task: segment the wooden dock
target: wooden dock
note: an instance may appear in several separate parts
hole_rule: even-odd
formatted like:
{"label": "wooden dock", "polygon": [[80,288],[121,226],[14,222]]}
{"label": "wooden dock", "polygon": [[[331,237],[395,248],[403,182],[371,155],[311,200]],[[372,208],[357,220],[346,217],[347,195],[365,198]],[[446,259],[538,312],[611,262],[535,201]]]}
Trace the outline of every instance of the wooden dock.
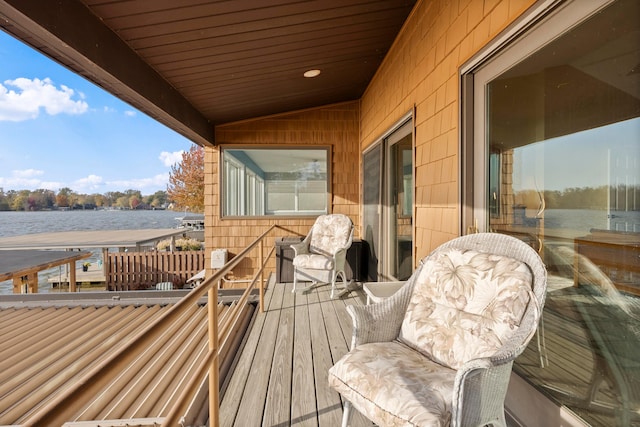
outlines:
{"label": "wooden dock", "polygon": [[[81,284],[100,285],[104,287],[106,280],[103,267],[93,262],[89,267],[87,271],[83,271],[81,264],[76,270],[76,281],[79,285]],[[54,287],[65,287],[69,285],[69,274],[67,269],[59,274],[54,274],[46,281]]]}
{"label": "wooden dock", "polygon": [[[257,315],[238,360],[234,373],[228,383],[221,402],[220,426],[323,426],[332,427],[341,425],[342,404],[339,394],[328,387],[327,378],[328,369],[347,351],[351,341],[352,321],[346,310],[347,305],[360,305],[366,302],[364,292],[359,289],[337,299],[330,299],[330,286],[319,286],[308,292],[291,293],[292,283],[270,285],[265,301],[265,312]],[[351,426],[370,426],[373,424],[355,412]]]}
{"label": "wooden dock", "polygon": [[[151,289],[156,283],[167,282],[172,282],[175,288],[181,288],[187,284],[187,280],[204,269],[204,251],[179,251],[175,252],[155,251],[148,251],[144,252],[111,252],[102,254],[106,259],[105,264],[91,263],[86,272],[80,267],[76,269],[76,282],[85,285],[100,286],[108,290],[126,290]],[[66,287],[69,283],[69,273],[68,268],[58,274],[54,274],[47,280],[53,287]]]}

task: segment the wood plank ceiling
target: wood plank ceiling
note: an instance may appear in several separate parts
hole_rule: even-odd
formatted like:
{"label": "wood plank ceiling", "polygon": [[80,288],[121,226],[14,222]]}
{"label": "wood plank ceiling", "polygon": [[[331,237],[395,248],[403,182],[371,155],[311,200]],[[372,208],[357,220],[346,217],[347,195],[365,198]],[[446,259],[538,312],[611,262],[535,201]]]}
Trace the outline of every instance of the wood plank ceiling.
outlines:
{"label": "wood plank ceiling", "polygon": [[[201,144],[213,143],[213,125],[360,98],[415,4],[415,0],[241,0],[219,1],[191,0],[66,0],[43,4],[38,0],[0,0],[0,27],[145,112]],[[303,78],[303,72],[318,68],[322,73],[316,78]]]}

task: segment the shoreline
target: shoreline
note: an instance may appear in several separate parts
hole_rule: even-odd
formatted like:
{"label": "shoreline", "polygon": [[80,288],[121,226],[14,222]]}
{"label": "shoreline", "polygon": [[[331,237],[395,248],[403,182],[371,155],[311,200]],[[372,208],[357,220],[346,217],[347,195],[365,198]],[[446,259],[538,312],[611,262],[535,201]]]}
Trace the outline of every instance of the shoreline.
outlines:
{"label": "shoreline", "polygon": [[[53,210],[49,211],[0,211],[0,237],[9,237],[22,236],[50,232],[89,231],[132,230],[141,229],[175,229],[178,224],[177,218],[183,217],[183,211],[155,210],[77,210],[60,211]],[[57,279],[67,271],[56,267],[38,273],[39,293],[60,292],[51,286],[49,279]],[[85,249],[93,253],[91,257],[87,259],[94,267],[102,257],[102,249],[97,247]],[[13,281],[0,282],[0,295],[13,294]],[[83,292],[94,287],[82,287]],[[78,280],[79,284],[83,283]]]}

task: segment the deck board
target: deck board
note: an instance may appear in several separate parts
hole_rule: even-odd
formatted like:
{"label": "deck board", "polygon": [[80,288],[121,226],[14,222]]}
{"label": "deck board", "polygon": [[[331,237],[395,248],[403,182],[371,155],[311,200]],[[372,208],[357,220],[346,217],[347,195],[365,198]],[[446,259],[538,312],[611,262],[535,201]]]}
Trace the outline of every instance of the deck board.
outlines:
{"label": "deck board", "polygon": [[[230,426],[234,425],[245,387],[248,381],[251,368],[256,354],[256,350],[260,341],[266,317],[258,314],[249,330],[249,335],[241,353],[225,392],[223,400],[220,406],[219,420],[221,426]],[[273,292],[271,288],[265,295],[265,307],[270,307],[270,304],[273,299]]]}
{"label": "deck board", "polygon": [[[267,312],[257,315],[220,406],[220,426],[258,426],[281,427],[290,425],[301,426],[340,426],[342,414],[342,404],[339,394],[328,387],[328,370],[338,358],[347,352],[350,344],[352,326],[350,317],[346,311],[346,306],[352,304],[362,304],[365,300],[360,289],[336,299],[331,299],[329,286],[320,286],[304,292],[291,293],[292,284],[272,284],[267,291]],[[373,425],[356,412],[352,420],[352,426]]]}
{"label": "deck board", "polygon": [[283,286],[283,299],[277,331],[277,336],[265,405],[263,424],[271,426],[280,425],[288,425],[291,417],[291,395],[292,359],[294,336],[294,295],[290,290],[292,286]]}
{"label": "deck board", "polygon": [[308,368],[312,365],[313,359],[311,341],[311,330],[308,305],[308,298],[306,294],[302,293],[298,293],[295,297],[296,304],[295,311],[295,334],[293,360],[293,375],[292,390],[291,413],[291,424],[298,426],[318,426],[315,392],[315,384],[313,370]]}
{"label": "deck board", "polygon": [[321,306],[327,334],[329,340],[332,359],[332,365],[339,360],[342,356],[348,352],[349,343],[345,338],[336,311],[336,307],[331,299],[321,301]]}
{"label": "deck board", "polygon": [[255,356],[249,372],[249,378],[238,409],[238,415],[241,419],[237,419],[235,425],[255,426],[261,425],[268,387],[270,374],[274,352],[282,304],[282,296],[284,290],[282,286],[275,286],[269,309],[265,314],[266,318],[263,327],[263,331],[255,351]]}
{"label": "deck board", "polygon": [[[268,312],[257,315],[227,392],[222,400],[220,426],[264,426],[268,427],[301,426],[340,426],[342,411],[342,403],[339,395],[327,386],[327,372],[334,362],[349,349],[353,323],[346,309],[348,305],[363,305],[366,300],[361,289],[335,299],[330,299],[328,286],[320,286],[304,292],[291,293],[291,284],[271,284],[266,295]],[[566,403],[568,407],[586,417],[596,425],[614,425],[615,419],[610,410],[600,413],[588,406],[589,386],[598,367],[587,329],[577,316],[572,298],[575,290],[571,287],[569,296],[549,294],[544,314],[545,349],[549,364],[541,367],[536,337],[517,361],[515,371],[537,380],[541,388]],[[612,388],[604,382],[598,392],[599,399],[615,406],[617,397]],[[371,422],[355,410],[351,422],[351,427],[372,426]]]}
{"label": "deck board", "polygon": [[309,293],[308,299],[311,330],[311,339],[313,351],[313,367],[315,379],[318,417],[318,425],[330,427],[340,425],[342,410],[342,406],[339,394],[331,389],[327,386],[328,376],[328,369],[333,365],[330,347],[322,311],[321,300],[322,293],[314,290]]}

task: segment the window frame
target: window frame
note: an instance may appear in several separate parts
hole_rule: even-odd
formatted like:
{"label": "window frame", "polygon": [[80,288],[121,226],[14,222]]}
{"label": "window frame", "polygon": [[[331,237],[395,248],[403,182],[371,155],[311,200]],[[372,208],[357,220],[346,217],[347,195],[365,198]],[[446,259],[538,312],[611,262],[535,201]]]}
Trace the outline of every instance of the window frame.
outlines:
{"label": "window frame", "polygon": [[[490,154],[490,150],[485,128],[485,115],[479,115],[475,109],[477,95],[484,85],[529,54],[540,49],[555,38],[560,37],[602,9],[612,4],[615,0],[595,0],[588,2],[580,1],[541,0],[532,5],[528,10],[468,61],[459,68],[460,118],[460,164],[459,190],[460,198],[460,234],[489,231],[490,208],[488,200]],[[534,385],[529,379],[514,372],[511,376],[510,391],[505,402],[505,411],[512,419],[536,421],[541,425],[558,425],[562,423],[581,425],[585,422],[567,406],[558,404]],[[476,73],[492,61],[494,66],[491,77],[475,80]],[[486,111],[486,98],[478,100],[484,102]]]}
{"label": "window frame", "polygon": [[[332,201],[332,147],[329,145],[306,145],[308,146],[280,144],[274,145],[250,144],[225,144],[220,146],[219,153],[219,186],[220,190],[218,195],[219,205],[219,216],[221,220],[238,219],[269,219],[276,218],[283,219],[314,218],[321,214],[329,214],[332,210],[331,199]],[[324,212],[318,211],[297,214],[293,213],[278,214],[274,213],[268,214],[268,198],[266,193],[269,182],[265,179],[260,179],[261,186],[263,194],[260,202],[262,214],[226,214],[226,203],[230,202],[229,196],[226,190],[226,179],[227,172],[225,166],[225,152],[230,151],[240,151],[242,150],[281,151],[306,151],[310,150],[317,151],[324,151],[326,163],[326,195],[325,208]],[[243,184],[242,189],[242,203],[245,211],[252,206],[253,201],[247,200],[248,192],[246,188],[246,184],[249,174],[245,174],[242,180]],[[237,162],[242,163],[239,159],[235,159]],[[258,174],[252,173],[258,178]]]}
{"label": "window frame", "polygon": [[[474,79],[479,72],[487,73],[482,81],[489,81],[502,73],[514,63],[580,24],[599,10],[604,8],[616,0],[595,0],[588,2],[579,1],[541,0],[532,6],[485,47],[459,68],[460,118],[460,169],[461,173],[459,190],[460,198],[460,233],[465,234],[470,231],[489,231],[489,210],[487,204],[489,148],[486,138],[484,123],[474,120],[479,114],[475,107],[476,94],[482,89]],[[545,31],[539,31],[540,24],[545,27]],[[491,67],[490,73],[486,71],[489,63]],[[483,180],[474,178],[482,175]],[[484,141],[477,145],[475,141]]]}

